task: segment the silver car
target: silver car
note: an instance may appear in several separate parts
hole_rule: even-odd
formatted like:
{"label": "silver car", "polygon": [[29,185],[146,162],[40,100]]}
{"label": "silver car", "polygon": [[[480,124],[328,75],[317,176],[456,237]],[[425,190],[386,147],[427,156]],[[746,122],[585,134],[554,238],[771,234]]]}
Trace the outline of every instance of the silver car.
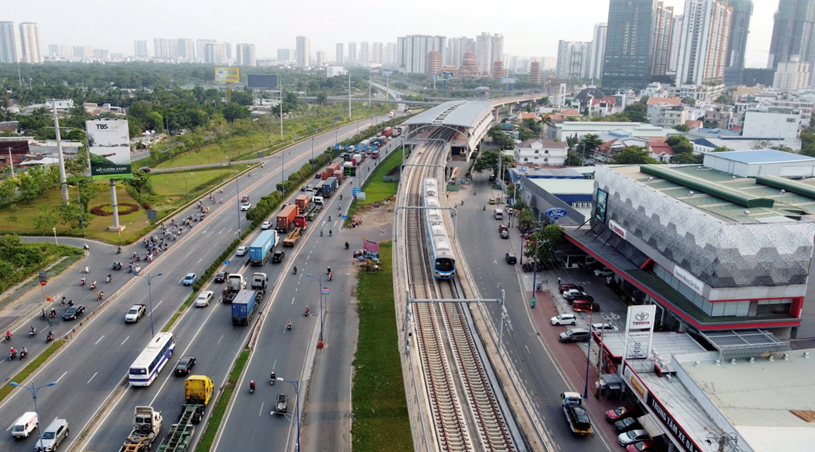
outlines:
{"label": "silver car", "polygon": [[60,444],[68,437],[69,431],[69,427],[68,422],[64,419],[55,419],[43,432],[41,441],[38,440],[35,447],[35,452],[50,452],[55,451]]}

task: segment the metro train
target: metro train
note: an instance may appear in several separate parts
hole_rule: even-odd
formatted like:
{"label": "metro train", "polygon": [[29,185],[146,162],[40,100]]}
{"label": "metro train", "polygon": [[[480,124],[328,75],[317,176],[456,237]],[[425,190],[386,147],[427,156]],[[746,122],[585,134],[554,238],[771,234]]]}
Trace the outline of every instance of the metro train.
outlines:
{"label": "metro train", "polygon": [[[434,277],[437,279],[452,279],[455,274],[456,262],[447,231],[443,219],[443,211],[439,209],[424,209],[426,227],[431,246],[427,249],[434,266]],[[440,207],[440,202],[438,196],[438,180],[434,178],[426,178],[423,182],[423,197],[425,207]]]}

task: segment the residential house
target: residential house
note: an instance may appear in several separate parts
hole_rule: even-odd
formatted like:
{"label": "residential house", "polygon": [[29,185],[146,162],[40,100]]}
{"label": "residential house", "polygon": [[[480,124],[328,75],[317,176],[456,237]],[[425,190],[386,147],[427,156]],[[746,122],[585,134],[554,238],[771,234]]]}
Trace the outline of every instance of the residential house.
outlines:
{"label": "residential house", "polygon": [[706,128],[710,128],[727,129],[729,126],[731,116],[734,109],[733,106],[721,104],[713,104],[713,107],[705,112],[703,121]]}
{"label": "residential house", "polygon": [[650,152],[651,157],[662,163],[670,163],[671,159],[675,154],[671,146],[666,143],[666,138],[656,137],[649,138],[649,143],[648,147]]}
{"label": "residential house", "polygon": [[649,97],[647,104],[647,109],[646,114],[648,122],[652,125],[656,125],[656,119],[659,115],[659,111],[667,107],[678,106],[682,104],[682,100],[677,97]]}
{"label": "residential house", "polygon": [[517,144],[514,149],[514,159],[517,163],[526,165],[547,166],[563,166],[567,157],[568,147],[565,143],[551,139],[530,139]]}

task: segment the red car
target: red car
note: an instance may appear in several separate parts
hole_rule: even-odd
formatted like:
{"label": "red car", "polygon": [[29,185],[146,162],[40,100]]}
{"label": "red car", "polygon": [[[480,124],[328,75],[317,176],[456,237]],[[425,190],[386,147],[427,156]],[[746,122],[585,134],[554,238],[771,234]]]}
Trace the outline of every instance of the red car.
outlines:
{"label": "red car", "polygon": [[572,307],[574,311],[579,312],[590,312],[588,311],[599,312],[600,310],[600,306],[598,303],[586,300],[574,300]]}
{"label": "red car", "polygon": [[632,444],[631,444],[626,447],[626,452],[655,452],[658,450],[655,443],[649,440],[644,440],[646,441],[642,441]]}
{"label": "red car", "polygon": [[627,417],[637,416],[641,416],[641,411],[638,407],[634,406],[622,406],[611,410],[606,411],[606,420],[612,423],[620,420]]}
{"label": "red car", "polygon": [[244,195],[243,197],[242,195],[241,202],[245,203],[248,202],[249,202],[250,198],[248,195]]}
{"label": "red car", "polygon": [[567,283],[560,283],[558,287],[559,292],[562,293],[568,290],[574,289],[579,291],[583,290],[582,286],[579,286],[575,284]]}

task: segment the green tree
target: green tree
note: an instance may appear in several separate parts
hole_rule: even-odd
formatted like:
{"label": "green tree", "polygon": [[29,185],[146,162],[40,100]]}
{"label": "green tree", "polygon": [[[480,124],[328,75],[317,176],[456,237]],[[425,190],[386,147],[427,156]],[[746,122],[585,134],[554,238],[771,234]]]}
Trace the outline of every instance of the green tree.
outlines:
{"label": "green tree", "polygon": [[518,218],[519,224],[522,230],[526,231],[532,228],[538,221],[535,215],[531,209],[525,208],[519,212]]}
{"label": "green tree", "polygon": [[328,92],[326,91],[319,91],[316,95],[317,99],[317,103],[321,105],[326,105],[328,98]]}
{"label": "green tree", "polygon": [[18,219],[17,215],[19,211],[19,210],[16,203],[13,203],[9,205],[7,218],[9,222],[16,223]]}
{"label": "green tree", "polygon": [[147,118],[144,123],[145,127],[150,130],[154,130],[158,132],[164,132],[164,118],[159,112],[153,111],[147,115]]}
{"label": "green tree", "polygon": [[703,164],[704,154],[681,153],[679,154],[675,154],[671,159],[671,163],[678,164]]}
{"label": "green tree", "polygon": [[497,175],[499,163],[501,156],[500,151],[488,150],[481,153],[480,157],[477,157],[473,167],[473,170],[479,173],[490,169],[494,175]]}
{"label": "green tree", "polygon": [[151,193],[151,183],[150,176],[145,173],[140,171],[136,171],[131,178],[124,180],[125,184],[137,193],[137,201],[141,204],[141,196],[143,192]]}
{"label": "green tree", "polygon": [[81,217],[78,205],[65,203],[54,208],[54,213],[59,219],[60,224],[65,225],[72,229],[77,229],[81,227]]}
{"label": "green tree", "polygon": [[647,105],[640,103],[636,103],[625,107],[623,114],[629,118],[633,122],[647,122]]}
{"label": "green tree", "polygon": [[35,228],[39,230],[49,230],[53,227],[58,223],[58,215],[53,212],[50,207],[46,205],[41,205],[39,214],[35,220]]}
{"label": "green tree", "polygon": [[648,148],[637,146],[629,146],[613,156],[613,163],[620,164],[655,164],[659,162],[651,157]]}
{"label": "green tree", "polygon": [[[238,119],[248,118],[250,115],[249,109],[244,106],[235,103],[231,103],[223,109],[223,115],[226,120],[231,123]],[[284,105],[285,108],[285,102]]]}
{"label": "green tree", "polygon": [[568,166],[582,166],[584,161],[581,157],[574,152],[572,151],[568,151],[567,153],[567,157],[565,161],[565,165]]}
{"label": "green tree", "polygon": [[666,140],[666,144],[668,144],[676,154],[691,153],[693,152],[693,144],[689,141],[687,137],[682,135],[676,135],[670,137]]}
{"label": "green tree", "polygon": [[8,178],[0,181],[0,205],[7,205],[13,202],[17,199],[18,181],[20,179],[14,179]]}
{"label": "green tree", "polygon": [[724,146],[718,146],[720,147],[716,147],[712,152],[729,152],[733,150],[729,148]]}
{"label": "green tree", "polygon": [[690,127],[688,125],[684,124],[680,124],[672,127],[674,128],[674,129],[681,132],[686,133],[690,131]]}
{"label": "green tree", "polygon": [[600,136],[596,134],[586,134],[582,139],[578,147],[582,154],[583,155],[590,155],[597,150],[598,147],[604,143]]}
{"label": "green tree", "polygon": [[532,235],[526,246],[524,255],[529,258],[535,258],[541,262],[546,262],[554,259],[555,255],[556,247],[563,242],[563,230],[558,224],[551,224],[546,226],[540,231]]}
{"label": "green tree", "polygon": [[686,97],[682,99],[682,103],[686,104],[692,107],[696,107],[695,106],[697,102],[698,101],[694,98],[690,97]]}
{"label": "green tree", "polygon": [[501,149],[511,149],[515,147],[515,143],[512,137],[502,132],[501,132],[494,135],[493,139],[493,143]]}
{"label": "green tree", "polygon": [[522,126],[530,130],[537,136],[541,133],[542,129],[542,125],[534,119],[529,118],[522,121]]}
{"label": "green tree", "polygon": [[[536,138],[538,136],[533,131],[525,127],[521,127],[519,130],[519,139],[523,141]],[[513,148],[514,146],[514,141],[513,143]]]}

